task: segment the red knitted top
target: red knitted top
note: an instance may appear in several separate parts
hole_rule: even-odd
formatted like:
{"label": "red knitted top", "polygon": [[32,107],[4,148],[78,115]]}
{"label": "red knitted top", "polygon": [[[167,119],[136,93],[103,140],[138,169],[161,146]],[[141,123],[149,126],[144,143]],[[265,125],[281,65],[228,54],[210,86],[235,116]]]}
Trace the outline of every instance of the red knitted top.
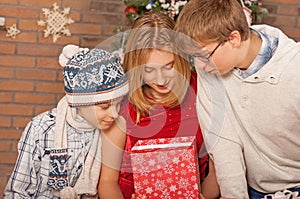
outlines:
{"label": "red knitted top", "polygon": [[181,105],[171,109],[157,105],[152,112],[151,116],[141,117],[139,125],[135,123],[136,119],[136,112],[132,104],[130,104],[126,99],[121,108],[121,114],[125,119],[127,123],[127,137],[124,155],[123,156],[123,160],[121,168],[119,184],[125,199],[131,199],[131,196],[134,192],[133,176],[131,168],[131,164],[130,153],[131,149],[136,142],[143,139],[162,138],[196,135],[197,147],[199,157],[200,177],[202,181],[204,178],[207,164],[206,164],[208,157],[205,151],[202,134],[200,128],[197,117],[195,104],[196,100],[197,83],[196,79],[197,77],[195,72],[192,72],[192,74],[189,88],[183,103]]}

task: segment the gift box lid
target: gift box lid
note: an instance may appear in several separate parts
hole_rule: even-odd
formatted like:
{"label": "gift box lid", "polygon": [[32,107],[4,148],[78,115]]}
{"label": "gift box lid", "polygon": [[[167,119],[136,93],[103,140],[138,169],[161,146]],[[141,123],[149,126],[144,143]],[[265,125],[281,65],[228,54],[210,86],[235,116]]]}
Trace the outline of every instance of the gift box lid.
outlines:
{"label": "gift box lid", "polygon": [[136,153],[148,151],[154,151],[160,149],[168,149],[175,148],[188,147],[192,147],[194,142],[195,142],[196,137],[194,136],[187,136],[183,137],[165,138],[148,139],[142,140],[140,140],[133,146],[131,151],[134,153]]}
{"label": "gift box lid", "polygon": [[137,199],[141,199],[145,195],[148,199],[167,198],[174,198],[178,199],[183,198],[199,198],[200,186],[200,179],[196,147],[195,136],[190,136],[186,137],[162,138],[142,140],[138,141],[132,149],[131,158],[135,194]]}

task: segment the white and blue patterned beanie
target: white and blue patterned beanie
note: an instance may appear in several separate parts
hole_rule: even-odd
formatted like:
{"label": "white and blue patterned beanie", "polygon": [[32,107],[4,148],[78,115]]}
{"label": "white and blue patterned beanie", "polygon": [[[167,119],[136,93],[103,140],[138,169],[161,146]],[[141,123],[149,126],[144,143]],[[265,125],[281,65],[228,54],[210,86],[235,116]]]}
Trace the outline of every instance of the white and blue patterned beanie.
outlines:
{"label": "white and blue patterned beanie", "polygon": [[128,93],[128,81],[126,76],[120,63],[118,58],[110,53],[104,50],[97,48],[95,48],[89,51],[85,49],[75,54],[66,64],[63,70],[63,73],[65,88],[68,104],[73,107],[99,104],[99,103],[116,99],[125,95]]}

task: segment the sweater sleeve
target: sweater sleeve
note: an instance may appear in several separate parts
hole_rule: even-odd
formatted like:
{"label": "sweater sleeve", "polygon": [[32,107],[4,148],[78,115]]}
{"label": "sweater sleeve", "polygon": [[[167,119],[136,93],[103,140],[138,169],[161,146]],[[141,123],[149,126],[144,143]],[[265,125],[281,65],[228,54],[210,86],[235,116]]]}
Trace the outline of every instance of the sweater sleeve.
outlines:
{"label": "sweater sleeve", "polygon": [[37,184],[37,178],[36,173],[34,167],[34,159],[37,155],[37,150],[36,144],[33,137],[34,127],[31,121],[25,129],[20,140],[18,144],[18,157],[14,168],[12,174],[4,191],[4,198],[10,199],[13,198],[29,198],[33,197],[38,185]]}
{"label": "sweater sleeve", "polygon": [[[216,140],[217,140],[214,146],[209,153],[210,153],[215,165],[217,180],[219,184],[222,197],[227,198],[240,198],[247,199],[249,198],[247,189],[246,170],[243,152],[243,148],[240,143],[233,140],[235,139],[230,139],[230,136],[224,136],[220,135]],[[224,130],[227,130],[231,135],[235,133],[233,129],[226,128],[226,122],[224,125]]]}
{"label": "sweater sleeve", "polygon": [[243,153],[243,147],[239,135],[238,130],[234,128],[233,121],[231,118],[235,117],[228,107],[229,103],[221,79],[217,76],[208,74],[201,70],[197,70],[198,77],[197,80],[199,89],[197,95],[196,105],[199,123],[204,137],[205,146],[215,165],[217,180],[219,184],[221,192],[221,196],[225,198],[239,198],[248,199],[245,163]]}

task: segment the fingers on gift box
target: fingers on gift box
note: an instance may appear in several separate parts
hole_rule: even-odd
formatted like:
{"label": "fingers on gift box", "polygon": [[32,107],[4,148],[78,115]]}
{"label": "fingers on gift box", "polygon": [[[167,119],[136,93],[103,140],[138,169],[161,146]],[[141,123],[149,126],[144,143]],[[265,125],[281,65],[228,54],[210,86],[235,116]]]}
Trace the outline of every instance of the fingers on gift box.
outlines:
{"label": "fingers on gift box", "polygon": [[187,137],[163,138],[143,140],[139,140],[132,149],[131,157],[133,172],[135,193],[137,199],[141,199],[145,195],[147,199],[158,198],[178,198],[176,199],[185,198],[183,199],[192,198],[200,198],[200,179],[196,146],[196,141],[194,136],[189,136]]}

